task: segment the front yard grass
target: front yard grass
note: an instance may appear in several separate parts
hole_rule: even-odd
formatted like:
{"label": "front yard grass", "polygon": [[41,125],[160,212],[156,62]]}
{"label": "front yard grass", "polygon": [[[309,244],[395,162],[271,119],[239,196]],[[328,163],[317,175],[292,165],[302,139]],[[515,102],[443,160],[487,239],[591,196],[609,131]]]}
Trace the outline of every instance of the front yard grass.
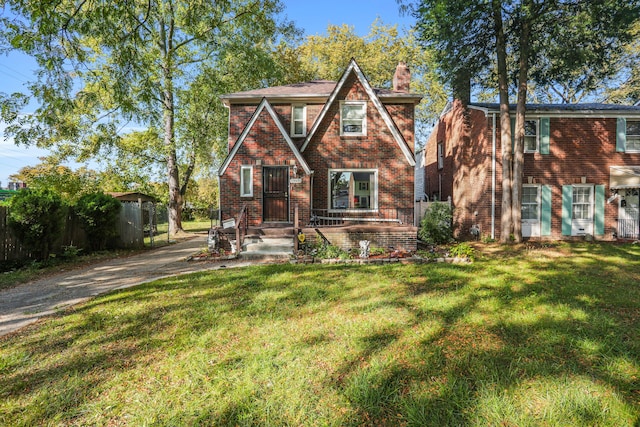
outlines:
{"label": "front yard grass", "polygon": [[557,244],[532,247],[480,247],[474,264],[370,265],[275,265],[222,270],[171,278],[108,294],[0,340],[0,425],[285,425],[532,426],[638,426],[640,422],[640,245]]}

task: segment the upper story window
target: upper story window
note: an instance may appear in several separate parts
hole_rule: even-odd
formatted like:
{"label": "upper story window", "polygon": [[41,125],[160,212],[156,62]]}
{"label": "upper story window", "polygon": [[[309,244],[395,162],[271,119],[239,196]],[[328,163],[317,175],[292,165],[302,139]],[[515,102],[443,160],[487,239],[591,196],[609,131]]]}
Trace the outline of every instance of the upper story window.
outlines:
{"label": "upper story window", "polygon": [[367,105],[365,101],[342,101],[340,105],[340,127],[341,131],[340,134],[345,136],[348,135],[366,135],[366,107]]}
{"label": "upper story window", "polygon": [[626,151],[640,151],[640,120],[626,120]]}
{"label": "upper story window", "polygon": [[531,153],[538,152],[538,126],[539,120],[525,120],[524,128],[525,132],[524,141],[524,153]]}
{"label": "upper story window", "polygon": [[291,130],[290,135],[293,137],[302,137],[306,136],[307,129],[306,128],[306,105],[292,105],[291,110]]}
{"label": "upper story window", "polygon": [[437,146],[437,165],[438,169],[443,169],[444,165],[444,146],[442,142],[439,142]]}

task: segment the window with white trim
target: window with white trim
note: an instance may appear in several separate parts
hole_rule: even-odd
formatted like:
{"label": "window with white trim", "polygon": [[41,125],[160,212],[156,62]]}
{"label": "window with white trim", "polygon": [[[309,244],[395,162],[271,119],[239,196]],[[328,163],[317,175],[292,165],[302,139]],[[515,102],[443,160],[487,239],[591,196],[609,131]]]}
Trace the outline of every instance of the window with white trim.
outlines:
{"label": "window with white trim", "polygon": [[539,186],[522,186],[521,220],[530,220],[535,221],[539,219],[539,208],[540,204],[539,193]]}
{"label": "window with white trim", "polygon": [[437,168],[439,169],[443,169],[444,165],[444,146],[442,142],[439,142],[437,146]]}
{"label": "window with white trim", "polygon": [[329,170],[329,211],[362,210],[377,210],[377,170],[341,170]]}
{"label": "window with white trim", "polygon": [[240,172],[240,197],[253,197],[253,166],[249,165],[242,165]]}
{"label": "window with white trim", "polygon": [[293,137],[302,137],[306,136],[307,129],[306,128],[306,105],[291,105],[291,130],[290,135]]}
{"label": "window with white trim", "polygon": [[539,120],[525,120],[524,127],[525,134],[524,139],[524,153],[533,153],[538,152],[539,142],[538,134],[539,134],[538,130]]}
{"label": "window with white trim", "polygon": [[343,136],[351,136],[349,135],[359,136],[366,135],[366,119],[367,103],[364,101],[341,101],[340,106],[340,134]]}
{"label": "window with white trim", "polygon": [[572,220],[587,220],[591,221],[593,218],[593,186],[573,186],[572,213]]}
{"label": "window with white trim", "polygon": [[626,151],[636,151],[640,152],[640,120],[631,120],[627,119],[626,124]]}

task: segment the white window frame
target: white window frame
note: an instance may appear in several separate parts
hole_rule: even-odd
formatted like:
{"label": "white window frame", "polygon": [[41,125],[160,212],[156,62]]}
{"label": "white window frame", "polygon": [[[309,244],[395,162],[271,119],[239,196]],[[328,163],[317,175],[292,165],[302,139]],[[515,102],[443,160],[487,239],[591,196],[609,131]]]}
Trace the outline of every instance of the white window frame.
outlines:
{"label": "white window frame", "polygon": [[[572,198],[571,218],[572,222],[572,236],[593,235],[593,228],[595,212],[595,204],[594,206],[595,196],[594,185],[590,184],[579,185],[573,185]],[[576,189],[589,189],[589,200],[585,203],[575,203]],[[574,207],[579,204],[580,205],[587,205],[588,211],[588,218],[575,218],[575,212]]]}
{"label": "white window frame", "polygon": [[[522,233],[523,237],[536,237],[540,236],[541,212],[541,186],[538,184],[523,184],[523,197],[524,195],[524,188],[536,188],[536,201],[535,201],[537,217],[536,219],[526,219],[523,217],[521,217],[522,229]],[[533,205],[533,203],[525,203],[523,198],[522,206],[526,205]]]}
{"label": "white window frame", "polygon": [[[307,133],[307,108],[306,104],[291,104],[291,119],[290,136],[295,137],[305,137]],[[302,121],[302,133],[295,133],[295,126],[296,122]],[[295,118],[295,109],[302,108],[302,118],[297,120]]]}
{"label": "white window frame", "polygon": [[[539,152],[540,144],[540,120],[538,119],[525,119],[525,139],[523,143],[524,143],[524,152],[527,153],[535,153]],[[526,122],[535,122],[535,126],[536,132],[535,137],[536,147],[534,150],[528,149],[527,150],[526,141],[527,136],[531,137],[535,135],[528,135],[526,133]]]}
{"label": "white window frame", "polygon": [[[253,197],[253,165],[242,165],[240,169],[240,197]],[[245,186],[245,171],[249,170],[249,192],[244,192]]]}
{"label": "white window frame", "polygon": [[438,170],[442,170],[444,167],[444,143],[442,142],[438,142],[437,147],[437,166]]}
{"label": "white window frame", "polygon": [[[340,101],[340,136],[367,136],[367,101]],[[344,120],[355,120],[353,119],[345,119],[343,116],[345,106],[361,106],[363,110],[364,114],[361,125],[363,131],[359,132],[344,132]]]}
{"label": "white window frame", "polygon": [[[625,131],[626,135],[626,143],[625,152],[636,153],[640,152],[640,134],[629,134],[629,123],[640,123],[640,120],[626,119],[626,127]],[[630,143],[634,145],[633,147],[630,147]]]}
{"label": "white window frame", "polygon": [[[328,212],[333,213],[348,212],[352,213],[359,212],[378,212],[378,169],[346,169],[329,169],[327,178],[328,182],[327,189],[327,200]],[[331,177],[334,172],[365,173],[373,173],[372,189],[370,185],[369,191],[370,197],[368,209],[352,209],[354,208],[338,209],[332,208],[332,181]]]}

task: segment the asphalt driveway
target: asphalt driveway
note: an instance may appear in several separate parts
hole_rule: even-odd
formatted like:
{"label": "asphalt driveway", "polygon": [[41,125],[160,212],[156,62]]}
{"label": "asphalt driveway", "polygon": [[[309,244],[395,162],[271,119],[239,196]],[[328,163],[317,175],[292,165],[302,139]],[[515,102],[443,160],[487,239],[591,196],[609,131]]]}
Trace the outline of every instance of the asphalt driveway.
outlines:
{"label": "asphalt driveway", "polygon": [[161,278],[198,271],[248,265],[249,262],[228,261],[222,262],[190,262],[186,259],[206,247],[206,235],[197,235],[174,244],[151,250],[129,257],[110,260],[67,272],[62,271],[52,276],[0,291],[0,336],[8,334],[36,321],[41,317],[56,313],[60,310],[85,301],[93,297],[113,290],[125,288]]}

